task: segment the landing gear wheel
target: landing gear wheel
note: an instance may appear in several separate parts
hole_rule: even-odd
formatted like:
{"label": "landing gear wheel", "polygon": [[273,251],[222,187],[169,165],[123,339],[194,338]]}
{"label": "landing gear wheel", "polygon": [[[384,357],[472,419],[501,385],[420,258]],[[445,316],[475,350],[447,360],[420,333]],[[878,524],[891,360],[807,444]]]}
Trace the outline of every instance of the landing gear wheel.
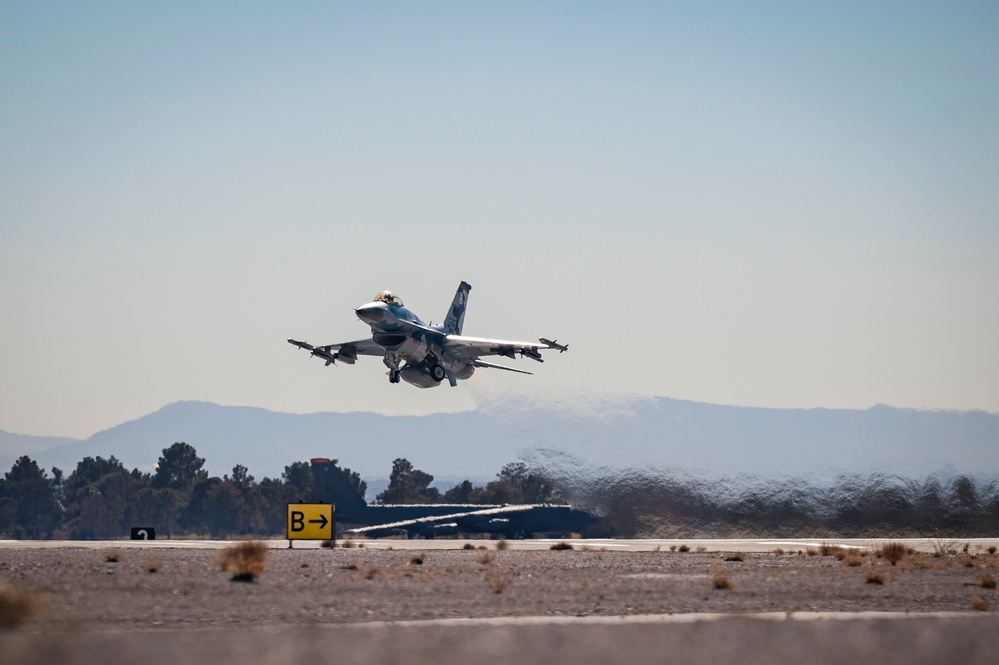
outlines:
{"label": "landing gear wheel", "polygon": [[446,378],[446,370],[439,364],[435,364],[429,367],[429,373],[431,377],[434,381],[439,382]]}
{"label": "landing gear wheel", "polygon": [[390,370],[389,377],[390,383],[395,384],[400,382],[400,375],[399,370]]}

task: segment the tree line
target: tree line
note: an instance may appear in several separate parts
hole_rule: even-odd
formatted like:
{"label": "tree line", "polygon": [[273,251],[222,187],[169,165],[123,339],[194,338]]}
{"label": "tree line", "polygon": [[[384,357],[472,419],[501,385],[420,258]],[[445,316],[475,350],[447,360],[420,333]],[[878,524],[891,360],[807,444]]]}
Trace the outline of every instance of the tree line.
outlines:
{"label": "tree line", "polygon": [[[85,457],[68,476],[54,466],[50,474],[27,455],[20,457],[0,481],[0,538],[110,539],[127,535],[133,526],[152,526],[165,536],[206,535],[217,538],[232,536],[271,536],[286,533],[287,503],[318,501],[311,464],[297,461],[285,467],[280,477],[256,480],[244,465],[234,465],[231,474],[210,477],[194,447],[183,441],[163,449],[153,473],[129,470],[115,457]],[[406,459],[396,459],[388,487],[375,500],[384,503],[537,503],[552,499],[552,485],[520,463],[505,465],[494,481],[478,488],[467,480],[444,492],[430,486],[435,477],[417,469]],[[363,496],[368,488],[357,472],[342,467],[353,487]]]}
{"label": "tree line", "polygon": [[[153,526],[165,535],[207,534],[216,537],[232,535],[270,535],[285,532],[286,503],[311,499],[314,489],[313,476],[308,462],[296,462],[286,467],[280,478],[265,478],[257,482],[244,465],[234,465],[231,474],[210,477],[194,447],[184,442],[178,442],[163,450],[153,473],[129,470],[114,456],[85,457],[68,476],[53,466],[51,476],[28,456],[21,456],[0,481],[0,534],[16,538],[102,539],[120,537],[134,526]],[[364,492],[363,481],[351,474]]]}
{"label": "tree line", "polygon": [[[394,460],[388,486],[374,501],[384,504],[450,503],[459,504],[558,503],[563,495],[577,503],[597,509],[608,528],[620,537],[837,536],[870,537],[898,536],[959,537],[990,536],[999,532],[999,483],[960,475],[946,482],[934,476],[918,481],[884,474],[844,475],[822,487],[806,479],[708,480],[678,474],[647,471],[603,473],[574,468],[539,471],[519,462],[505,465],[494,480],[479,487],[466,479],[443,492],[433,485],[434,477],[401,458]],[[310,463],[297,461],[285,467],[279,478],[257,480],[239,463],[227,475],[210,477],[194,447],[180,441],[163,450],[153,473],[127,469],[116,457],[85,457],[67,477],[58,467],[48,473],[28,456],[21,456],[0,481],[0,538],[104,539],[122,537],[134,526],[153,526],[165,536],[273,536],[285,533],[287,503],[318,501]],[[363,497],[367,486],[356,472],[343,468],[352,485]]]}

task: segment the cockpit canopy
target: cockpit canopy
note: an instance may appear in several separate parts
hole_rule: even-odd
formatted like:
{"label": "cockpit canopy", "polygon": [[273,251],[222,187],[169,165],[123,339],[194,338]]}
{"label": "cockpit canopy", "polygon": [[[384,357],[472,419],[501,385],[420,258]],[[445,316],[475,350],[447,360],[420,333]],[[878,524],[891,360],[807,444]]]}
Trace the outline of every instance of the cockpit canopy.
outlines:
{"label": "cockpit canopy", "polygon": [[402,307],[403,303],[399,297],[394,292],[386,290],[378,293],[373,300],[382,302],[393,306]]}

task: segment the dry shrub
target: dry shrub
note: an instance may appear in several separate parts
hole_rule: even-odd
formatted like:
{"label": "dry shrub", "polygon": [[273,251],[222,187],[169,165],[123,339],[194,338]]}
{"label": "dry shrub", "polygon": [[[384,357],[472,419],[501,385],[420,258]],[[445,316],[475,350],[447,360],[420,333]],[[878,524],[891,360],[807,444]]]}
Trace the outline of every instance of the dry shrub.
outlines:
{"label": "dry shrub", "polygon": [[331,549],[336,547],[336,541],[332,539],[328,539],[322,541],[320,545],[323,548],[329,548]]}
{"label": "dry shrub", "polygon": [[972,609],[979,611],[986,611],[988,607],[987,603],[983,598],[979,596],[975,596],[971,601],[971,605]]}
{"label": "dry shrub", "polygon": [[552,544],[549,549],[557,551],[570,550],[574,549],[573,545],[565,541],[559,541],[559,542]]}
{"label": "dry shrub", "polygon": [[251,582],[264,572],[269,551],[267,545],[258,541],[244,541],[226,548],[220,554],[220,564],[223,570],[231,572],[233,581]]}
{"label": "dry shrub", "polygon": [[350,562],[339,567],[343,570],[352,570],[354,571],[359,570],[359,565],[355,562]]}
{"label": "dry shrub", "polygon": [[777,548],[773,550],[773,554],[779,556],[781,556],[785,554],[785,550],[781,548]]}
{"label": "dry shrub", "polygon": [[996,546],[989,546],[987,549],[988,554],[991,555],[995,555],[997,551],[997,550]]}
{"label": "dry shrub", "polygon": [[120,561],[123,555],[121,550],[116,549],[105,550],[104,555],[105,561],[111,563],[116,563]]}
{"label": "dry shrub", "polygon": [[699,553],[703,553],[707,550],[706,546],[700,545],[699,545],[695,548],[695,552]]}
{"label": "dry shrub", "polygon": [[357,545],[350,539],[344,539],[341,543],[341,548],[346,548],[348,549],[353,548]]}
{"label": "dry shrub", "polygon": [[145,563],[145,568],[148,573],[157,573],[162,567],[162,562],[158,560],[154,559],[147,559]]}
{"label": "dry shrub", "polygon": [[887,561],[893,566],[903,559],[908,552],[908,548],[902,543],[895,541],[888,541],[881,546],[879,556]]}
{"label": "dry shrub", "polygon": [[723,560],[727,562],[740,562],[744,561],[744,557],[743,553],[739,552],[735,552],[725,556]]}
{"label": "dry shrub", "polygon": [[494,561],[495,555],[490,552],[486,551],[479,551],[476,556],[476,560],[479,564],[484,565],[488,565]]}
{"label": "dry shrub", "polygon": [[671,544],[669,548],[670,551],[673,552],[677,551],[677,545],[673,544]]}
{"label": "dry shrub", "polygon": [[506,550],[509,546],[507,541],[505,538],[501,538],[495,542],[495,550]]}
{"label": "dry shrub", "polygon": [[820,554],[820,550],[815,548],[809,548],[805,551],[808,556],[819,556]]}
{"label": "dry shrub", "polygon": [[845,553],[845,548],[841,547],[842,546],[826,543],[822,543],[819,548],[821,556],[835,556],[840,560],[842,560],[840,553]]}
{"label": "dry shrub", "polygon": [[843,564],[849,567],[858,567],[863,564],[864,560],[863,557],[852,555],[854,554],[849,554],[840,560]]}
{"label": "dry shrub", "polygon": [[712,587],[715,589],[724,590],[732,589],[733,585],[726,572],[723,568],[719,567],[711,570]]}
{"label": "dry shrub", "polygon": [[690,551],[690,547],[686,544],[682,544],[678,546],[678,551],[682,553],[685,553]]}
{"label": "dry shrub", "polygon": [[302,562],[301,560],[300,567],[302,568],[306,568],[310,567],[310,564],[307,558],[303,557]]}
{"label": "dry shrub", "polygon": [[40,612],[42,608],[42,602],[36,595],[0,581],[0,627],[11,628],[17,627]]}
{"label": "dry shrub", "polygon": [[493,570],[486,574],[485,578],[490,587],[493,592],[498,594],[503,592],[510,584],[510,580],[502,576],[498,570]]}
{"label": "dry shrub", "polygon": [[378,575],[380,571],[377,567],[371,567],[367,568],[363,574],[364,579],[371,580],[375,579]]}
{"label": "dry shrub", "polygon": [[421,553],[414,556],[410,559],[410,565],[423,565],[425,558],[425,553]]}
{"label": "dry shrub", "polygon": [[465,543],[462,548],[464,550],[475,550],[475,546],[471,543]]}
{"label": "dry shrub", "polygon": [[870,584],[883,585],[886,580],[885,574],[877,568],[872,566],[867,571],[865,577],[865,583]]}
{"label": "dry shrub", "polygon": [[844,561],[850,554],[849,550],[844,548],[838,547],[833,550],[832,555],[839,561]]}
{"label": "dry shrub", "polygon": [[993,575],[989,574],[984,574],[981,580],[980,587],[988,589],[996,589],[996,579]]}
{"label": "dry shrub", "polygon": [[[661,545],[657,545],[650,551],[654,552],[658,552],[661,551]],[[583,547],[585,548],[583,549],[589,549],[587,548]]]}

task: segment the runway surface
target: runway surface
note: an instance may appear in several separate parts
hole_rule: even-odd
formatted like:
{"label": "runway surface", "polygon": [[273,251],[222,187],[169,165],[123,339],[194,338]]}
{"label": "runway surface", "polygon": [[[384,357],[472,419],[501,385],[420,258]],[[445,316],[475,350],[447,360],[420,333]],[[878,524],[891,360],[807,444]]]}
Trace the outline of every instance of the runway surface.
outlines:
{"label": "runway surface", "polygon": [[[651,551],[667,551],[672,547],[686,546],[695,551],[716,552],[772,552],[779,549],[791,552],[828,545],[835,545],[856,549],[873,549],[888,541],[900,542],[918,551],[933,552],[942,549],[985,551],[990,547],[999,548],[999,538],[893,538],[885,536],[870,538],[773,538],[751,539],[579,539],[567,540],[577,549],[636,552]],[[0,548],[19,549],[46,548],[85,548],[90,549],[123,548],[164,548],[219,549],[232,545],[232,540],[157,539],[153,541],[113,540],[93,541],[0,540]],[[379,539],[351,539],[352,546],[376,549],[418,550],[445,550],[462,549],[467,544],[494,549],[496,540],[444,539],[423,540]],[[507,548],[513,550],[546,550],[560,540],[552,539],[507,540]],[[322,547],[322,542],[297,540],[293,544],[293,549],[314,549]],[[285,539],[264,540],[272,549],[287,549],[290,542]],[[345,541],[337,541],[337,547],[343,546]]]}

